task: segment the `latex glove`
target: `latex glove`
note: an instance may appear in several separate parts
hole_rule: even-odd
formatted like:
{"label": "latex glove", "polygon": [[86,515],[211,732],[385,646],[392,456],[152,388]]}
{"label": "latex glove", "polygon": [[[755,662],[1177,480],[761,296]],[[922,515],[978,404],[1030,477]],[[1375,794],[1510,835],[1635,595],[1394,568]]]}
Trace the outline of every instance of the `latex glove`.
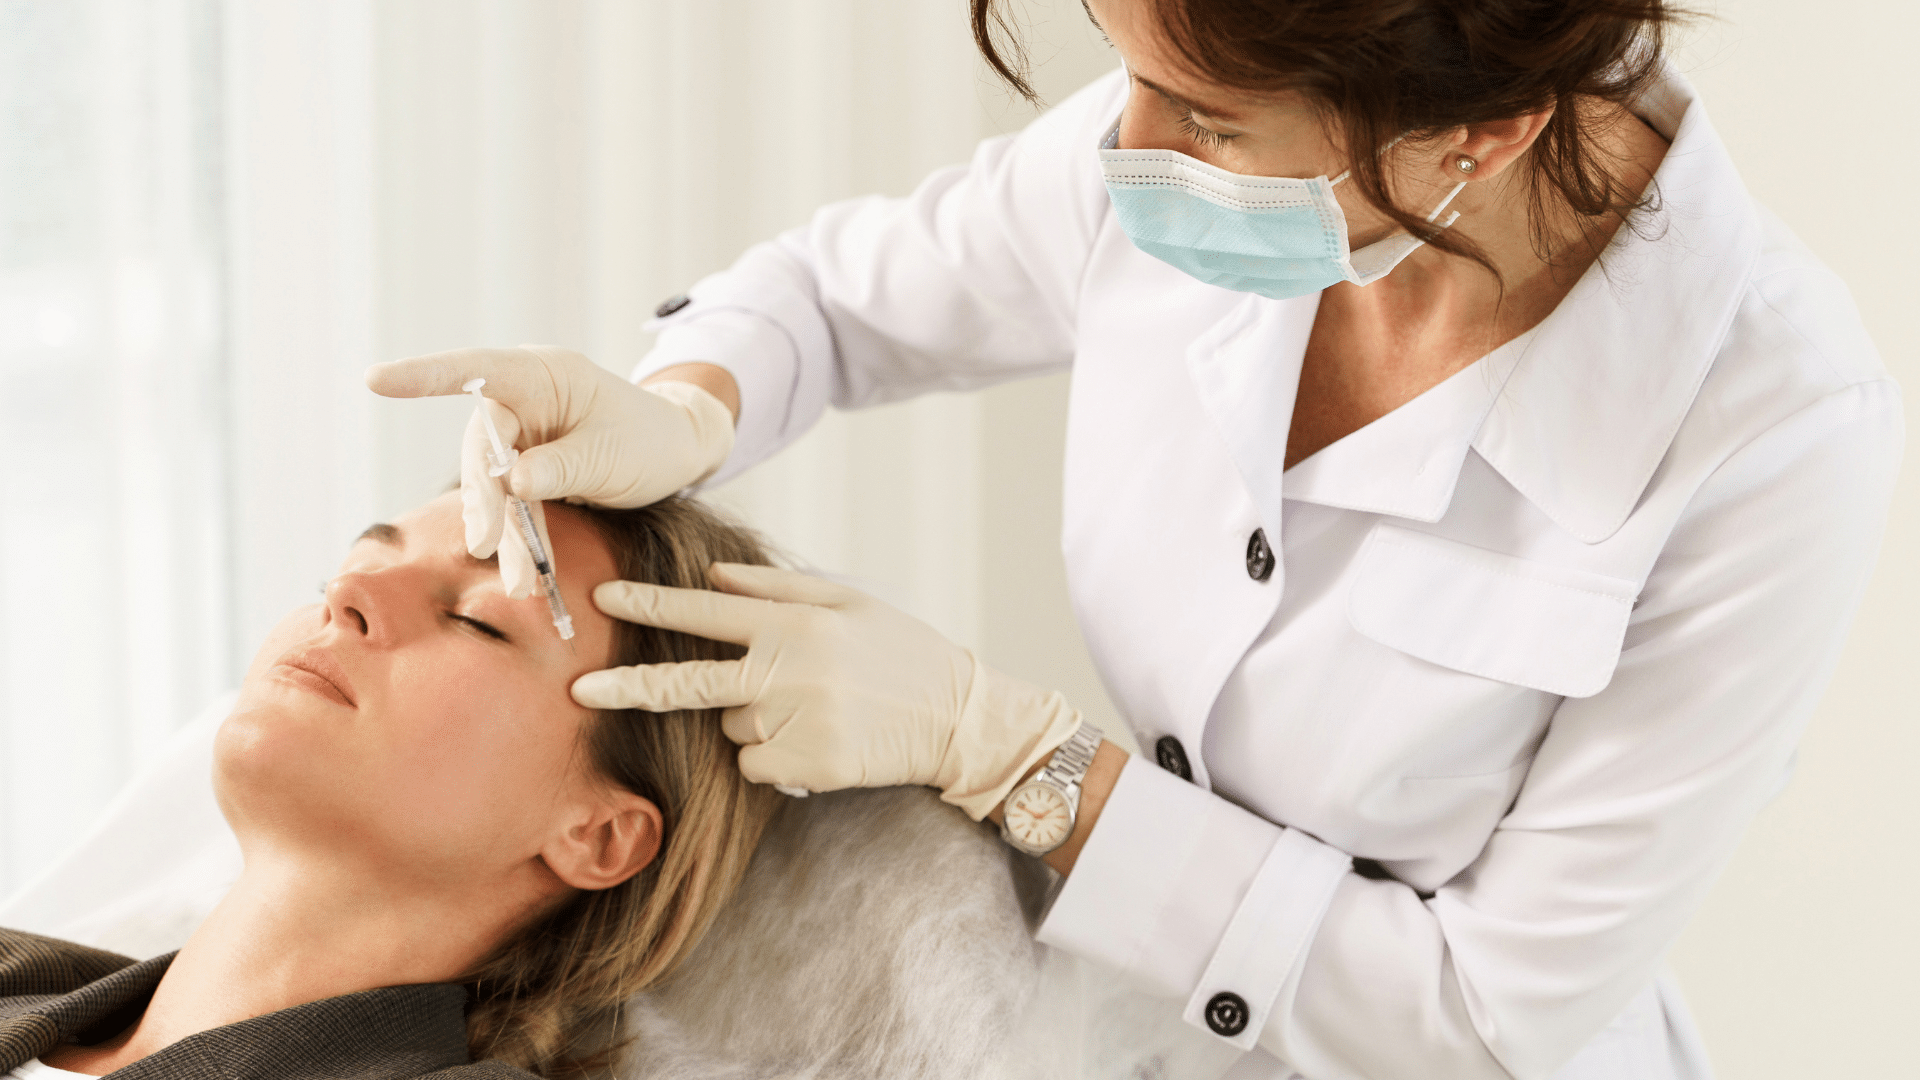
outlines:
{"label": "latex glove", "polygon": [[[469,551],[482,559],[500,550],[503,581],[511,592],[521,574],[531,581],[532,567],[521,544],[501,544],[502,530],[514,531],[505,500],[509,491],[527,502],[541,521],[539,503],[551,499],[572,499],[614,508],[647,505],[712,476],[733,447],[732,411],[706,391],[692,384],[671,382],[640,388],[578,353],[554,346],[525,345],[511,349],[464,348],[374,365],[365,372],[369,388],[387,397],[456,395],[471,378],[486,378],[485,396],[506,408],[493,410],[502,438],[522,452],[503,483],[486,477],[487,436],[476,415],[465,433],[462,454],[463,517]],[[476,457],[481,466],[476,473],[468,465]]]}
{"label": "latex glove", "polygon": [[793,571],[761,566],[714,564],[708,577],[721,592],[620,581],[603,583],[593,593],[597,607],[617,618],[747,646],[743,659],[634,666],[589,673],[573,683],[573,698],[585,707],[646,709],[723,708],[723,731],[742,748],[738,765],[749,780],[826,792],[848,787],[931,785],[977,821],[998,805],[1030,768],[1073,736],[1081,716],[1063,697],[997,673],[925,624],[859,591]]}

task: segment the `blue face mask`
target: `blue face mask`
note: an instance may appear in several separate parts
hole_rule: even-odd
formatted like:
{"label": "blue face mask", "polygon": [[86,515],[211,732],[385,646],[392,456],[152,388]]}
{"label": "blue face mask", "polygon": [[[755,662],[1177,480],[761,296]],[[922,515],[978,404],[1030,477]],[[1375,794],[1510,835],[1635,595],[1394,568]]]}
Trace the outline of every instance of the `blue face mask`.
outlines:
{"label": "blue face mask", "polygon": [[[1404,232],[1355,250],[1350,250],[1345,219],[1332,188],[1349,177],[1303,179],[1256,177],[1231,173],[1171,150],[1117,150],[1118,122],[1099,149],[1103,176],[1121,226],[1135,246],[1201,281],[1278,300],[1315,293],[1343,280],[1364,286],[1383,277],[1424,241]],[[1426,219],[1433,222],[1466,184],[1459,183]],[[1455,211],[1439,227],[1447,228],[1460,216]]]}

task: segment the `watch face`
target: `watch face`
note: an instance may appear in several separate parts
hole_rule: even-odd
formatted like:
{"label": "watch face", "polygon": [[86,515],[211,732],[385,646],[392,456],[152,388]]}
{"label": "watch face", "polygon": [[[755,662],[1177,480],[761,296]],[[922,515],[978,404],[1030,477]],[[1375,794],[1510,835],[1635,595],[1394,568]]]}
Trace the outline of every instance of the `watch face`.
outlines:
{"label": "watch face", "polygon": [[1055,788],[1042,783],[1029,783],[1015,792],[1005,806],[1005,822],[1008,832],[1026,847],[1038,851],[1048,851],[1065,842],[1072,830],[1073,821],[1066,795]]}

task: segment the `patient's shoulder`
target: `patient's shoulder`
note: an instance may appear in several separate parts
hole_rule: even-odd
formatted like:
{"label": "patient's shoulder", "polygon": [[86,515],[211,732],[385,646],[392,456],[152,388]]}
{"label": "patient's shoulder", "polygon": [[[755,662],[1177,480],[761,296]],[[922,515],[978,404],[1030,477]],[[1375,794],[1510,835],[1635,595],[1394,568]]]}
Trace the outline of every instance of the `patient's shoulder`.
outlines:
{"label": "patient's shoulder", "polygon": [[65,993],[96,981],[136,962],[128,957],[62,940],[14,930],[0,929],[0,997]]}

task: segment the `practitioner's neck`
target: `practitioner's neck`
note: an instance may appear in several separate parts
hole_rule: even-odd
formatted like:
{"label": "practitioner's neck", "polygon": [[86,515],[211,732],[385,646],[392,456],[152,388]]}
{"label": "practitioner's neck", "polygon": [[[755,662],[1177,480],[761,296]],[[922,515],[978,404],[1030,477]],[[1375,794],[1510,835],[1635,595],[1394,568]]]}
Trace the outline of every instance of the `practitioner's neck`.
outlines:
{"label": "practitioner's neck", "polygon": [[246,871],[173,960],[139,1023],[116,1038],[94,1047],[64,1046],[43,1058],[50,1066],[101,1076],[197,1033],[291,1007],[380,987],[458,981],[557,894],[539,878],[544,867],[529,867],[525,879],[495,890],[393,884],[363,870],[315,860],[250,853]]}

